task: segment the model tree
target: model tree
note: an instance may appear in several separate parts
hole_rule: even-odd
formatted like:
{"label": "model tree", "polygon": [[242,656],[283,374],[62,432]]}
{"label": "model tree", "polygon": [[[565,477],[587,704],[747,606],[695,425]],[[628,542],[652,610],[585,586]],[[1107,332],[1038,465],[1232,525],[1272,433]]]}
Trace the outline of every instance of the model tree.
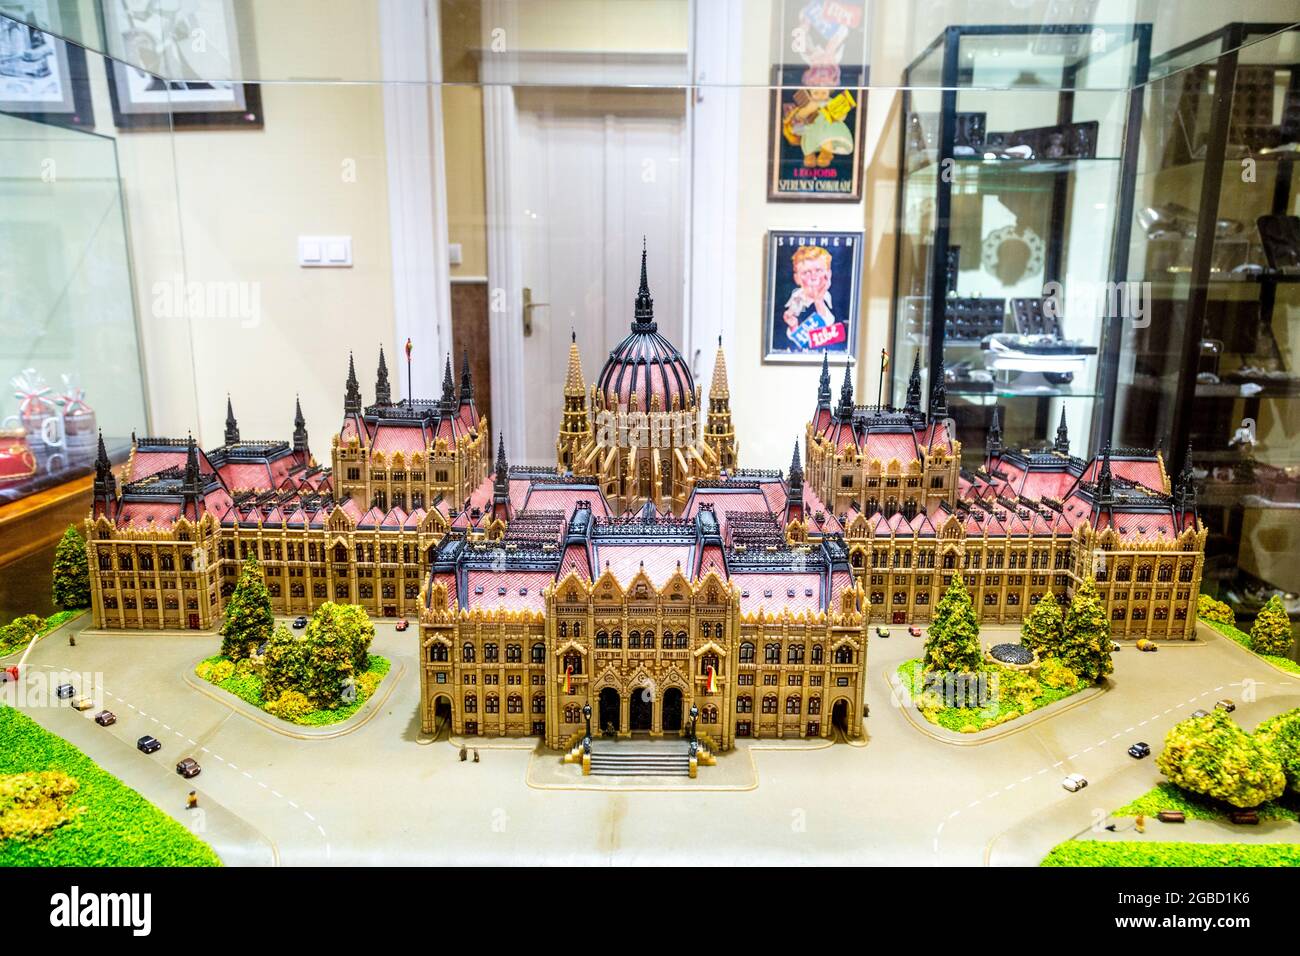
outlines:
{"label": "model tree", "polygon": [[981,663],[981,650],[979,640],[979,629],[970,595],[959,576],[955,576],[938,604],[928,633],[924,656],[924,672],[973,672],[979,670]]}
{"label": "model tree", "polygon": [[1053,593],[1049,591],[1038,601],[1024,621],[1021,630],[1022,644],[1043,658],[1055,655],[1061,639],[1063,623],[1063,613]]}
{"label": "model tree", "polygon": [[1292,635],[1291,622],[1280,597],[1275,593],[1263,607],[1257,615],[1250,631],[1251,647],[1256,653],[1284,657],[1289,655],[1293,640]]}
{"label": "model tree", "polygon": [[69,526],[63,535],[56,549],[53,566],[52,593],[54,603],[65,610],[86,608],[91,604],[88,562],[85,541],[73,526]]}
{"label": "model tree", "polygon": [[222,639],[221,654],[235,661],[249,657],[256,647],[271,637],[274,625],[269,593],[264,581],[260,565],[254,557],[244,562],[238,581],[226,606],[226,617],[221,629]]}
{"label": "model tree", "polygon": [[1055,655],[1082,679],[1094,683],[1113,672],[1111,631],[1104,605],[1099,596],[1094,579],[1090,575],[1076,591],[1064,616],[1061,639]]}
{"label": "model tree", "polygon": [[1199,619],[1209,622],[1235,626],[1235,616],[1228,605],[1205,594],[1199,594],[1197,601],[1197,615]]}
{"label": "model tree", "polygon": [[1242,808],[1255,807],[1282,794],[1286,784],[1283,768],[1267,741],[1247,734],[1224,712],[1217,709],[1205,716],[1182,721],[1170,730],[1156,762],[1158,769],[1174,784],[1186,790]]}
{"label": "model tree", "polygon": [[298,688],[310,699],[324,707],[336,707],[341,700],[345,686],[354,681],[367,669],[370,645],[375,633],[374,627],[364,609],[357,605],[326,602],[315,612],[305,632],[308,655],[307,682]]}
{"label": "model tree", "polygon": [[1300,793],[1300,707],[1278,715],[1263,722],[1256,728],[1255,736],[1270,747],[1282,766],[1288,789],[1294,793]]}
{"label": "model tree", "polygon": [[269,640],[264,654],[263,685],[263,699],[270,701],[277,700],[286,691],[298,691],[308,683],[308,656],[306,641],[293,634],[288,627],[282,624],[275,628]]}

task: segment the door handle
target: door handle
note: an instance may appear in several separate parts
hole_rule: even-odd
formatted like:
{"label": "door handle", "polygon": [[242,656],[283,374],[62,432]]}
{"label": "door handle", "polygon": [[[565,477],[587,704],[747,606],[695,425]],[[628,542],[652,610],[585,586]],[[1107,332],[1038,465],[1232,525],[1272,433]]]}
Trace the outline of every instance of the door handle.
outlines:
{"label": "door handle", "polygon": [[525,287],[522,294],[523,300],[522,314],[523,324],[523,335],[527,337],[531,336],[533,330],[532,325],[532,310],[539,308],[548,308],[550,303],[538,302],[533,301],[531,288]]}

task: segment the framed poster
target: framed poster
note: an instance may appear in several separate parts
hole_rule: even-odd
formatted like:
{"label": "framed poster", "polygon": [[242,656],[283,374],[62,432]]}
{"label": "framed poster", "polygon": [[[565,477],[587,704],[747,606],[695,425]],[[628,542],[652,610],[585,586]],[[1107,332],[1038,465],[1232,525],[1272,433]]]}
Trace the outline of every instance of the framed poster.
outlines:
{"label": "framed poster", "polygon": [[263,128],[259,85],[236,81],[241,76],[240,35],[231,0],[103,0],[104,25],[109,48],[119,58],[108,62],[109,88],[116,127],[126,129]]}
{"label": "framed poster", "polygon": [[777,31],[769,124],[768,201],[833,202],[860,202],[863,195],[863,158],[861,145],[866,107],[867,65],[867,12],[864,0],[778,0]]}
{"label": "framed poster", "polygon": [[763,361],[820,363],[824,354],[847,359],[856,353],[863,232],[783,231],[769,231]]}
{"label": "framed poster", "polygon": [[48,0],[0,0],[0,112],[50,124],[71,127],[93,127],[94,119],[85,55],[82,49],[38,28],[35,24],[56,32],[61,28],[57,8]]}

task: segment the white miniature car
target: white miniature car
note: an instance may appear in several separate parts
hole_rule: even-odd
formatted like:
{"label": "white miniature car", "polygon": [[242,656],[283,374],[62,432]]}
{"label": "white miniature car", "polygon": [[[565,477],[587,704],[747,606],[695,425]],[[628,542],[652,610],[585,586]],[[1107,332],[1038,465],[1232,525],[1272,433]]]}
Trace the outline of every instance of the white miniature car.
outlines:
{"label": "white miniature car", "polygon": [[1089,782],[1080,774],[1076,773],[1072,773],[1063,778],[1062,785],[1068,792],[1077,792],[1087,786]]}

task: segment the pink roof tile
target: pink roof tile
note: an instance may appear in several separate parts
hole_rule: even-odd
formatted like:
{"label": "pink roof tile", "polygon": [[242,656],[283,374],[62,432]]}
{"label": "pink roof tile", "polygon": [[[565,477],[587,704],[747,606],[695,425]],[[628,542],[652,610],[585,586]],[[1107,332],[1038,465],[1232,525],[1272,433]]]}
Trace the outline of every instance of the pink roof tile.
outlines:
{"label": "pink roof tile", "polygon": [[[467,574],[467,600],[470,607],[503,608],[511,610],[543,611],[545,606],[543,590],[553,579],[552,572],[511,570],[505,571],[481,570],[470,570]],[[482,594],[476,590],[481,587]]]}
{"label": "pink roof tile", "polygon": [[692,564],[694,545],[637,545],[600,543],[595,546],[596,574],[603,574],[607,566],[621,585],[625,586],[640,572],[644,563],[644,570],[656,587],[661,587],[680,566],[688,575]]}
{"label": "pink roof tile", "polygon": [[742,613],[751,613],[761,610],[771,613],[779,613],[787,608],[793,613],[822,610],[821,575],[815,572],[797,573],[742,573],[733,573],[732,582],[741,590],[740,605]]}

